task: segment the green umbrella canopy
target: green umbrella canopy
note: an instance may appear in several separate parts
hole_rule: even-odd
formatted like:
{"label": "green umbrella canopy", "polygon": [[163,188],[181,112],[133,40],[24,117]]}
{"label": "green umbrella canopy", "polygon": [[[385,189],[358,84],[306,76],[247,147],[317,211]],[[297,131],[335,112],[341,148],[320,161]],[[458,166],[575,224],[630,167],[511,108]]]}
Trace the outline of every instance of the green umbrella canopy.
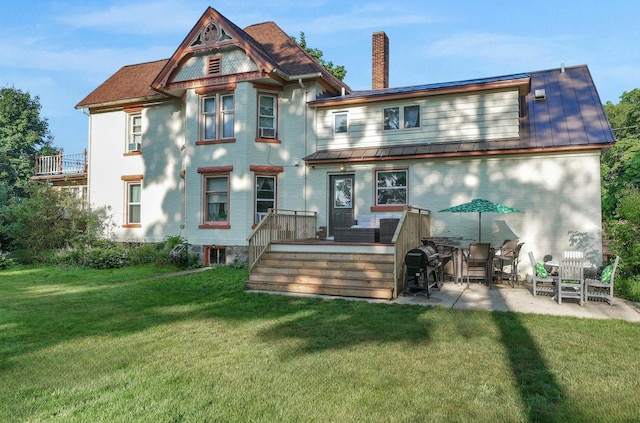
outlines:
{"label": "green umbrella canopy", "polygon": [[472,201],[441,210],[438,212],[464,213],[475,212],[479,213],[479,231],[478,242],[481,242],[481,218],[483,212],[500,213],[523,213],[523,211],[521,210],[482,199],[473,199]]}

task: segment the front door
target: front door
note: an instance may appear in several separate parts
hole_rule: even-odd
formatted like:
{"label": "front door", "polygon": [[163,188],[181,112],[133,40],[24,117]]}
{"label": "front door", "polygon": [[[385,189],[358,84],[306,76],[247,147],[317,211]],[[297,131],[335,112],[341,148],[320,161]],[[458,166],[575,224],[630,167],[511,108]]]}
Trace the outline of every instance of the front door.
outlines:
{"label": "front door", "polygon": [[329,204],[330,202],[328,236],[334,236],[334,228],[339,227],[350,227],[354,218],[353,211],[353,184],[354,174],[342,174],[340,175],[330,175],[330,193]]}

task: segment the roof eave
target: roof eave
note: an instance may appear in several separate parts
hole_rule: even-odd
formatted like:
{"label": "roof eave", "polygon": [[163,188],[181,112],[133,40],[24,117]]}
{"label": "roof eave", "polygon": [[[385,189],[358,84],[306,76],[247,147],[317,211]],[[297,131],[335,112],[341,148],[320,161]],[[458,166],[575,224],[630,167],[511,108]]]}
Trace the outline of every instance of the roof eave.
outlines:
{"label": "roof eave", "polygon": [[75,109],[82,109],[86,108],[93,109],[99,108],[122,107],[133,104],[145,103],[150,101],[154,101],[167,99],[168,94],[162,95],[160,93],[153,95],[140,97],[129,99],[120,100],[116,100],[105,102],[86,104],[78,103],[75,107]]}
{"label": "roof eave", "polygon": [[411,92],[393,93],[387,93],[383,89],[378,93],[359,95],[351,95],[346,98],[341,97],[317,100],[309,103],[309,107],[325,107],[340,106],[370,102],[390,101],[400,99],[437,96],[464,93],[513,88],[518,88],[520,95],[525,95],[530,91],[531,79],[529,76],[524,83],[522,78],[514,80],[485,83],[471,84],[458,87],[431,88],[419,89]]}

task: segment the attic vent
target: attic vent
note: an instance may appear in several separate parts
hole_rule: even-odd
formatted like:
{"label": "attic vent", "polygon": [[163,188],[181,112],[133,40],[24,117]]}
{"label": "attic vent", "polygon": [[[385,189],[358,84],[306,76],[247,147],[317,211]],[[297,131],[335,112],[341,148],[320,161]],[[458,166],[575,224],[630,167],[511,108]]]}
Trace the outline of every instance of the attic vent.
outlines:
{"label": "attic vent", "polygon": [[544,89],[537,89],[535,90],[534,91],[534,100],[542,100],[546,99],[546,90]]}
{"label": "attic vent", "polygon": [[221,70],[221,59],[220,55],[215,57],[209,57],[208,64],[208,73],[209,75],[220,74]]}

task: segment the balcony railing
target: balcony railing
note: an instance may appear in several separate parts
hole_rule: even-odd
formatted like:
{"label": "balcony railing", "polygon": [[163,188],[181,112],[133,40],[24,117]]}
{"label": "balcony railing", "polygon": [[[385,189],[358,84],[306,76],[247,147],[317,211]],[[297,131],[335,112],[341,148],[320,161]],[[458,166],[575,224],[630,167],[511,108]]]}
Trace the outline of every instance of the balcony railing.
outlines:
{"label": "balcony railing", "polygon": [[49,175],[64,175],[83,174],[87,173],[87,152],[85,149],[83,153],[69,154],[63,154],[61,151],[58,155],[42,156],[36,155],[35,165],[36,167],[35,172],[36,176]]}

